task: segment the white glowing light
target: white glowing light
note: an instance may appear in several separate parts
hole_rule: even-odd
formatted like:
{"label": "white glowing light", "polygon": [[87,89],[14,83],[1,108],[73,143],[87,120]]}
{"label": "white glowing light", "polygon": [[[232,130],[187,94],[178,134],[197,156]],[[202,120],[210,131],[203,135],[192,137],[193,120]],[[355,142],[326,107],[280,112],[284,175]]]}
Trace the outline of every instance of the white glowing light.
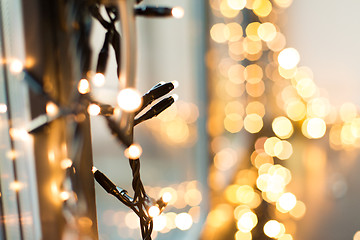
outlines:
{"label": "white glowing light", "polygon": [[7,111],[7,105],[2,103],[0,103],[0,113],[6,113]]}
{"label": "white glowing light", "polygon": [[59,195],[59,196],[62,201],[65,201],[69,199],[70,197],[70,193],[66,191],[62,191]]}
{"label": "white glowing light", "polygon": [[11,181],[9,188],[12,190],[16,192],[20,191],[23,187],[24,186],[23,183],[22,183],[18,181],[13,181],[12,183]]}
{"label": "white glowing light", "polygon": [[151,206],[148,211],[150,217],[154,218],[155,217],[159,216],[160,212],[160,210],[158,206]]}
{"label": "white glowing light", "polygon": [[95,86],[100,87],[104,85],[105,83],[105,78],[104,74],[100,73],[97,73],[93,76],[92,81]]}
{"label": "white glowing light", "polygon": [[179,99],[179,96],[177,94],[173,94],[172,96],[175,102]]}
{"label": "white glowing light", "polygon": [[162,195],[162,199],[164,203],[166,203],[170,202],[172,198],[172,194],[170,192],[166,192]]}
{"label": "white glowing light", "polygon": [[132,159],[139,159],[139,157],[140,157],[142,153],[142,149],[140,145],[138,144],[134,144],[130,145],[126,150],[125,148],[124,154],[127,158]]}
{"label": "white glowing light", "polygon": [[280,232],[281,230],[281,226],[279,222],[275,220],[270,220],[265,224],[263,229],[265,234],[271,238],[275,238]]}
{"label": "white glowing light", "polygon": [[193,220],[190,214],[184,212],[177,215],[175,219],[175,223],[176,227],[183,231],[186,230],[190,229],[193,223]]}
{"label": "white glowing light", "polygon": [[183,8],[179,7],[175,7],[172,9],[172,13],[173,17],[178,18],[182,18],[184,16],[184,12]]}
{"label": "white glowing light", "polygon": [[142,101],[140,94],[136,89],[131,88],[127,88],[120,91],[117,97],[117,101],[120,108],[125,111],[130,112],[136,111],[140,106]]}
{"label": "white glowing light", "polygon": [[98,169],[94,166],[92,168],[92,172],[95,173]]}
{"label": "white glowing light", "polygon": [[94,116],[99,115],[101,110],[100,106],[99,106],[96,104],[91,104],[87,107],[89,108],[87,109],[89,114],[92,116]]}
{"label": "white glowing light", "polygon": [[16,59],[15,59],[11,61],[10,66],[10,72],[14,73],[15,74],[19,73],[23,71],[23,67],[24,67],[22,62],[20,60]]}
{"label": "white glowing light", "polygon": [[285,69],[291,69],[295,67],[296,67],[300,60],[300,56],[297,50],[293,48],[286,48],[279,53],[278,57],[278,61],[280,66]]}
{"label": "white glowing light", "polygon": [[48,102],[46,105],[46,113],[50,116],[56,116],[58,114],[59,110],[58,106],[54,103],[52,102]]}
{"label": "white glowing light", "polygon": [[67,158],[68,159],[63,159],[60,163],[61,168],[63,169],[67,169],[71,167],[73,163],[72,160]]}
{"label": "white glowing light", "polygon": [[79,93],[84,94],[86,94],[90,92],[90,85],[88,80],[86,79],[81,79],[78,84],[78,89]]}
{"label": "white glowing light", "polygon": [[161,231],[165,228],[167,224],[167,220],[166,216],[162,215],[158,216],[154,218],[153,219],[153,229],[156,231]]}
{"label": "white glowing light", "polygon": [[280,207],[286,211],[288,211],[292,210],[295,206],[297,202],[296,196],[293,194],[289,192],[287,193],[282,194],[278,200]]}

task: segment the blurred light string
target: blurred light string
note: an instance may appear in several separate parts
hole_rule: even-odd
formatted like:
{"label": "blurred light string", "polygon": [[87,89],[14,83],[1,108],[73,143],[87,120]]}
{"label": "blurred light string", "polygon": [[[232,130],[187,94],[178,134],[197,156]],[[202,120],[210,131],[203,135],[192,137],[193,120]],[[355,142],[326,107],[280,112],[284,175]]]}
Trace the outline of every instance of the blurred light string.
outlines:
{"label": "blurred light string", "polygon": [[[346,103],[336,110],[316,85],[310,68],[300,65],[300,54],[294,47],[286,47],[286,38],[279,28],[280,13],[292,4],[292,0],[219,0],[209,2],[212,15],[209,30],[211,40],[206,59],[210,77],[210,94],[208,130],[212,140],[210,146],[213,156],[213,165],[210,170],[208,181],[213,193],[213,206],[208,216],[203,238],[222,239],[224,224],[236,224],[238,230],[234,235],[235,239],[263,239],[267,237],[279,239],[292,239],[295,232],[293,221],[303,217],[306,211],[306,205],[289,191],[287,187],[292,178],[292,172],[285,166],[287,161],[291,161],[293,153],[300,151],[294,148],[291,137],[298,132],[310,139],[320,139],[327,135],[330,147],[334,150],[348,150],[360,147],[360,117],[354,103]],[[240,148],[236,139],[243,128],[253,139],[247,154]],[[247,161],[240,161],[245,156],[249,156]],[[280,220],[272,219],[280,216]]]}

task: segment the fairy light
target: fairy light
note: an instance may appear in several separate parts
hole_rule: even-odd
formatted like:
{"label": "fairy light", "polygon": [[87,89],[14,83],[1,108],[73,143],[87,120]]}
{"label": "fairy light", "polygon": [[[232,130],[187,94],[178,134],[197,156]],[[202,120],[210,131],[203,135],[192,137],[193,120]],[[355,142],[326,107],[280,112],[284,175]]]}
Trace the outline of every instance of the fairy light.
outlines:
{"label": "fairy light", "polygon": [[67,158],[62,160],[61,159],[60,165],[62,169],[67,169],[71,167],[73,163],[73,161],[71,159]]}
{"label": "fairy light", "polygon": [[193,220],[191,216],[187,213],[183,212],[183,213],[178,214],[175,219],[175,223],[177,228],[184,231],[190,229],[193,223]]}
{"label": "fairy light", "polygon": [[86,79],[81,79],[78,84],[78,90],[80,94],[86,94],[90,92],[90,84],[88,80]]}
{"label": "fairy light", "polygon": [[10,183],[9,188],[14,191],[17,192],[19,192],[24,186],[24,184],[18,181],[14,181]]}
{"label": "fairy light", "polygon": [[174,7],[171,12],[173,16],[173,17],[178,18],[178,19],[183,17],[184,15],[184,9],[180,7]]}
{"label": "fairy light", "polygon": [[281,230],[281,226],[279,222],[275,220],[271,220],[267,222],[266,223],[263,228],[264,232],[267,236],[271,238],[275,238],[280,232]]}
{"label": "fairy light", "polygon": [[300,60],[300,55],[296,49],[294,48],[286,48],[279,53],[278,58],[279,65],[285,69],[291,69],[295,67],[296,67]]}
{"label": "fairy light", "polygon": [[15,59],[10,62],[10,66],[9,68],[11,73],[16,74],[17,74],[23,71],[24,66],[22,62],[20,60],[16,59]]}
{"label": "fairy light", "polygon": [[50,116],[56,116],[58,114],[59,110],[58,106],[52,102],[48,102],[46,105],[46,113]]}
{"label": "fairy light", "polygon": [[158,206],[151,206],[148,211],[149,216],[153,218],[159,216],[160,212],[160,210]]}
{"label": "fairy light", "polygon": [[65,201],[69,199],[70,197],[70,193],[66,191],[61,191],[63,192],[60,192],[59,196],[62,201]]}
{"label": "fairy light", "polygon": [[117,97],[117,102],[120,108],[125,111],[130,112],[136,111],[140,106],[142,101],[141,98],[140,93],[136,90],[132,88],[127,88],[120,91]]}
{"label": "fairy light", "polygon": [[296,206],[297,200],[295,195],[289,192],[281,195],[277,202],[280,208],[288,212],[289,211],[293,209]]}
{"label": "fairy light", "polygon": [[96,104],[90,104],[87,109],[88,113],[92,116],[96,116],[100,114],[101,110],[100,106]]}
{"label": "fairy light", "polygon": [[92,82],[95,86],[100,87],[104,85],[105,83],[105,78],[104,74],[100,73],[96,73],[92,78]]}
{"label": "fairy light", "polygon": [[124,154],[127,158],[132,159],[139,159],[142,153],[142,149],[140,145],[138,144],[134,144],[130,145],[126,150],[125,148]]}
{"label": "fairy light", "polygon": [[169,203],[172,199],[172,194],[170,192],[166,192],[162,195],[162,199],[164,203]]}

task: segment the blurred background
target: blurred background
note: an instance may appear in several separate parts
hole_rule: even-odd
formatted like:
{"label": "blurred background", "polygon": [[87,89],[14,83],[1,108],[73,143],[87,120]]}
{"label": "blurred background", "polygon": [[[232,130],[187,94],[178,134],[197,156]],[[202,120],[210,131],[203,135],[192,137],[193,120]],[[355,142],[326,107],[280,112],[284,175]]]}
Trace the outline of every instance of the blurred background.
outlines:
{"label": "blurred background", "polygon": [[[178,81],[179,85],[173,92],[180,97],[176,103],[157,117],[136,126],[134,138],[142,147],[140,176],[150,197],[158,199],[166,192],[171,194],[171,200],[163,213],[154,219],[153,239],[256,240],[276,239],[280,240],[347,239],[360,240],[359,177],[360,119],[359,105],[360,71],[357,58],[360,54],[358,19],[359,2],[354,0],[317,0],[144,0],[140,5],[182,7],[185,14],[181,19],[137,17],[137,68],[136,78],[138,90],[143,94],[159,82]],[[39,176],[46,176],[43,170],[35,172],[36,162],[33,158],[32,143],[26,132],[13,130],[24,130],[29,120],[27,86],[23,81],[22,62],[11,59],[16,57],[26,64],[22,40],[21,19],[12,20],[12,16],[21,16],[21,1],[0,0],[1,19],[6,21],[0,36],[5,43],[0,49],[8,52],[9,62],[2,62],[0,85],[0,141],[0,212],[1,216],[0,239],[40,239],[46,230],[46,223],[61,222],[55,227],[63,232],[64,215],[75,235],[58,234],[64,239],[75,239],[78,224],[95,229],[94,216],[81,217],[74,222],[64,203],[79,201],[72,190],[62,189],[63,170],[53,185],[43,180],[47,201],[54,202],[59,217],[47,216],[44,221],[38,209],[47,209],[38,202]],[[112,136],[103,117],[91,116],[91,142],[94,165],[120,187],[126,189],[132,195],[132,172],[123,150]],[[95,183],[96,207],[98,233],[101,240],[123,240],[140,239],[139,219],[135,214]],[[119,89],[116,72],[115,53],[111,50],[104,82],[90,81],[93,97],[100,102],[115,105]],[[105,29],[94,20],[90,44],[93,51],[92,69],[96,68],[96,58],[104,42]],[[73,163],[67,155],[66,139],[61,149],[65,155],[45,154],[42,161],[54,169],[65,160],[70,160],[65,168],[69,170]],[[80,202],[72,210],[79,215],[91,212],[92,202],[87,206]],[[12,122],[8,108],[10,99],[15,116]],[[55,137],[66,137],[58,126],[59,133],[54,132]],[[10,174],[6,169],[15,169]]]}
{"label": "blurred background", "polygon": [[[360,198],[357,188],[360,183],[358,153],[360,129],[358,86],[360,73],[356,63],[360,48],[357,41],[360,34],[356,21],[358,3],[354,0],[338,1],[245,0],[173,1],[143,1],[149,5],[182,6],[186,12],[182,19],[160,19],[138,18],[138,88],[143,93],[160,81],[178,80],[180,85],[175,91],[180,97],[176,104],[158,117],[136,128],[135,138],[143,146],[142,177],[150,196],[157,198],[166,190],[174,195],[170,205],[155,222],[153,236],[157,239],[282,239],[360,239],[359,212],[357,205]],[[138,239],[139,230],[136,216],[96,186],[99,232],[101,239]],[[122,152],[110,138],[101,119],[93,118],[92,123],[94,159],[95,165],[110,176],[121,186],[130,190],[130,172],[125,159],[121,159]],[[107,81],[104,87],[95,90],[98,98],[110,103],[116,96],[116,82]],[[94,41],[94,48],[102,46]]]}

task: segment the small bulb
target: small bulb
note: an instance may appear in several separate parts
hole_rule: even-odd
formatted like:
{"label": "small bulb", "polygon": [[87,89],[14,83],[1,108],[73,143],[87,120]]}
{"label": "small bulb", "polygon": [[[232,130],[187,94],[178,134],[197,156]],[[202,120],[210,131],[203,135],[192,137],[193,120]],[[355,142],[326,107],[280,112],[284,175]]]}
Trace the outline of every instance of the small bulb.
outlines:
{"label": "small bulb", "polygon": [[99,114],[101,110],[100,106],[99,106],[96,104],[91,104],[87,107],[89,108],[87,109],[89,114],[92,116],[94,116],[99,115]]}
{"label": "small bulb", "polygon": [[92,79],[93,84],[98,87],[100,87],[104,85],[105,83],[105,78],[104,74],[100,73],[96,73]]}
{"label": "small bulb", "polygon": [[159,216],[160,212],[160,210],[158,206],[151,206],[148,211],[150,217],[154,218],[155,217]]}
{"label": "small bulb", "polygon": [[184,16],[184,12],[183,8],[179,7],[175,7],[172,9],[172,13],[173,17],[178,18],[182,18]]}
{"label": "small bulb", "polygon": [[70,196],[69,192],[65,191],[62,191],[59,195],[61,200],[64,201],[68,200],[70,197]]}
{"label": "small bulb", "polygon": [[172,81],[171,83],[173,84],[174,88],[177,88],[179,86],[179,82],[177,81]]}
{"label": "small bulb", "polygon": [[138,144],[134,144],[130,145],[126,150],[125,148],[124,154],[127,158],[132,159],[139,159],[139,157],[140,157],[142,153],[142,149],[140,145]]}
{"label": "small bulb", "polygon": [[92,168],[92,172],[95,173],[98,169],[94,166]]}
{"label": "small bulb", "polygon": [[50,116],[54,116],[58,114],[59,110],[58,106],[52,102],[48,102],[46,105],[46,113]]}
{"label": "small bulb", "polygon": [[78,84],[78,90],[80,94],[86,94],[90,92],[90,85],[88,80],[86,79],[81,79]]}
{"label": "small bulb", "polygon": [[120,91],[117,97],[117,101],[120,108],[125,111],[130,112],[136,111],[140,106],[142,101],[142,99],[139,92],[135,89],[131,88],[127,88]]}
{"label": "small bulb", "polygon": [[60,163],[61,168],[63,169],[67,169],[71,167],[73,163],[72,160],[67,158],[68,159],[63,159]]}
{"label": "small bulb", "polygon": [[20,60],[16,59],[15,59],[11,61],[10,66],[10,72],[14,73],[15,74],[19,73],[23,71],[23,64]]}
{"label": "small bulb", "polygon": [[165,192],[162,197],[162,201],[165,203],[169,203],[170,202],[172,198],[172,194],[169,192]]}
{"label": "small bulb", "polygon": [[0,113],[6,113],[7,111],[7,105],[2,103],[0,103]]}
{"label": "small bulb", "polygon": [[20,191],[23,187],[23,184],[21,182],[17,181],[13,181],[12,183],[11,181],[9,188],[14,191],[16,192]]}

